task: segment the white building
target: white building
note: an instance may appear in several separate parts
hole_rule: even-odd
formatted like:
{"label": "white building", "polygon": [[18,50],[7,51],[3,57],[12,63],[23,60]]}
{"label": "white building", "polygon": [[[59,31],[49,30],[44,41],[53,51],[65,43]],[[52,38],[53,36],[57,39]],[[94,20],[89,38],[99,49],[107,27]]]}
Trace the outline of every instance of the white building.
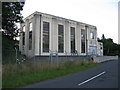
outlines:
{"label": "white building", "polygon": [[[19,50],[20,50],[22,54],[24,54],[29,57],[38,56],[46,56],[50,55],[51,52],[57,52],[59,56],[72,55],[70,54],[87,55],[103,55],[103,51],[98,51],[100,47],[101,47],[97,41],[97,30],[96,26],[90,25],[76,21],[56,16],[43,13],[39,12],[36,12],[25,18],[24,23],[21,23],[21,27],[20,29],[22,33],[21,33],[19,46]],[[102,47],[101,49],[103,49]]]}
{"label": "white building", "polygon": [[103,56],[103,43],[102,42],[98,42],[97,45],[97,53],[99,56]]}

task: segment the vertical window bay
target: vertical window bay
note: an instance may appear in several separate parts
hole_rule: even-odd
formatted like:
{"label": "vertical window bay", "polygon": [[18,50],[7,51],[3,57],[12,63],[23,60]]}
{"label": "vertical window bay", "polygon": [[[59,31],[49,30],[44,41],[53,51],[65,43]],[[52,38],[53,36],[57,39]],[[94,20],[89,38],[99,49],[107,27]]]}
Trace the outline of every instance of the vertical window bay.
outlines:
{"label": "vertical window bay", "polygon": [[58,51],[59,53],[63,53],[64,51],[64,26],[62,25],[58,25]]}
{"label": "vertical window bay", "polygon": [[85,53],[85,40],[86,36],[85,31],[84,29],[81,29],[81,53]]}
{"label": "vertical window bay", "polygon": [[22,40],[22,44],[25,45],[25,27],[24,25],[22,29],[23,29],[22,35],[23,34]]}
{"label": "vertical window bay", "polygon": [[70,27],[71,35],[71,53],[75,53],[75,27]]}
{"label": "vertical window bay", "polygon": [[47,22],[43,21],[43,52],[49,52],[49,31],[50,25],[49,27],[49,22]]}
{"label": "vertical window bay", "polygon": [[31,21],[29,24],[29,50],[32,50],[32,29],[33,27]]}

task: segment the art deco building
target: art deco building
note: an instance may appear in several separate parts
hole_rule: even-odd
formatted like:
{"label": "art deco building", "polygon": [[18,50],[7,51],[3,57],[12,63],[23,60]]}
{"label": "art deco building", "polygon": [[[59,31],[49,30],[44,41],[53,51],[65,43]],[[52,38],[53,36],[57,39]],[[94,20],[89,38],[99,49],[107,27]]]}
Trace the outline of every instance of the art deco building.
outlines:
{"label": "art deco building", "polygon": [[57,52],[59,56],[68,56],[73,54],[82,55],[103,55],[103,46],[102,44],[97,42],[97,30],[96,26],[91,25],[68,19],[56,16],[43,13],[39,12],[36,12],[25,18],[24,23],[21,23],[21,29],[20,27],[21,33],[19,46],[19,50],[20,50],[22,54],[24,54],[29,57],[38,56],[47,56],[51,54],[49,53],[56,52]]}

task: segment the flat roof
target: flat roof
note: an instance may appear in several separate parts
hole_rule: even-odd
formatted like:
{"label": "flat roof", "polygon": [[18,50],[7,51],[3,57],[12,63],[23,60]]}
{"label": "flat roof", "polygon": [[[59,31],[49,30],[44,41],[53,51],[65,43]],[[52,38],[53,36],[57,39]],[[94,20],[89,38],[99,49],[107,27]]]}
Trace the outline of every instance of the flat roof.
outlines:
{"label": "flat roof", "polygon": [[44,14],[42,15],[48,15],[54,17],[60,18],[66,20],[76,22],[82,24],[86,24],[84,25],[95,27],[96,29],[96,26],[88,24],[81,22],[69,19],[57,16],[49,14],[36,11],[35,12],[25,18],[24,20],[26,20],[26,19],[31,17],[36,14],[40,15]]}

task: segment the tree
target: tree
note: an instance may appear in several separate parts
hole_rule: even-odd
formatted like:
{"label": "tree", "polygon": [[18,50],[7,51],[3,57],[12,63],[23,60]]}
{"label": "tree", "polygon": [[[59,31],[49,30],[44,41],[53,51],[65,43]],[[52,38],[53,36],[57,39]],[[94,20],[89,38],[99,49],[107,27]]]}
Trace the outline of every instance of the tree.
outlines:
{"label": "tree", "polygon": [[105,38],[104,34],[102,34],[102,40],[106,39]]}
{"label": "tree", "polygon": [[120,57],[120,45],[117,44],[113,42],[113,39],[109,38],[105,38],[104,33],[101,38],[102,39],[98,39],[99,42],[103,42],[103,49],[104,55],[106,55],[111,56],[112,54],[112,56],[117,55],[119,55]]}
{"label": "tree", "polygon": [[120,44],[118,44],[118,55],[120,58]]}
{"label": "tree", "polygon": [[6,30],[7,32],[6,33],[9,37],[13,39],[13,37],[17,37],[16,36],[17,33],[16,33],[18,29],[17,30],[17,26],[16,23],[23,22],[22,17],[23,19],[23,17],[20,11],[22,11],[23,10],[24,2],[2,2],[2,29]]}
{"label": "tree", "polygon": [[4,63],[13,61],[14,63],[15,61],[15,49],[14,47],[17,42],[18,44],[18,41],[12,39],[18,34],[17,30],[18,32],[18,28],[16,24],[17,23],[23,22],[22,17],[23,19],[21,12],[19,11],[23,10],[24,2],[2,2],[2,29],[6,30],[6,32],[2,33],[2,62]]}

